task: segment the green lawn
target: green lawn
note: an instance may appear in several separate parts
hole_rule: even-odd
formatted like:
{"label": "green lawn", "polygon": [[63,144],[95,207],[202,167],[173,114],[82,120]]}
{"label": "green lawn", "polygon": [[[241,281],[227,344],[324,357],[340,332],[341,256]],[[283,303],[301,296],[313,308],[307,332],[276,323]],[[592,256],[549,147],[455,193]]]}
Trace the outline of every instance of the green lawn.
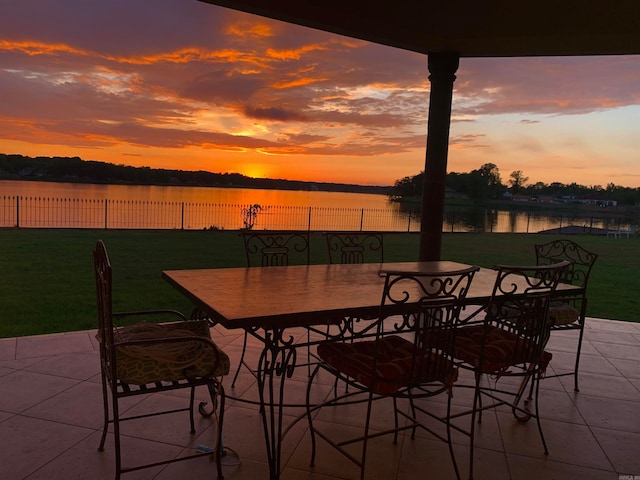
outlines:
{"label": "green lawn", "polygon": [[[0,229],[0,337],[8,337],[94,328],[96,324],[95,291],[92,267],[92,250],[97,239],[104,239],[114,270],[114,311],[156,308],[175,308],[187,313],[192,309],[190,303],[163,280],[160,274],[163,269],[208,268],[244,266],[245,261],[241,238],[236,231],[144,231],[28,229]],[[598,317],[640,322],[640,238],[620,239],[592,236],[576,236],[571,238],[599,255],[590,280],[588,315]],[[534,263],[533,245],[557,238],[549,235],[521,234],[480,234],[459,233],[443,235],[443,259],[486,266],[502,263]],[[385,235],[385,259],[389,261],[416,260],[419,240],[416,233],[392,234]],[[314,233],[311,247],[313,263],[327,263],[327,257],[323,237]]]}

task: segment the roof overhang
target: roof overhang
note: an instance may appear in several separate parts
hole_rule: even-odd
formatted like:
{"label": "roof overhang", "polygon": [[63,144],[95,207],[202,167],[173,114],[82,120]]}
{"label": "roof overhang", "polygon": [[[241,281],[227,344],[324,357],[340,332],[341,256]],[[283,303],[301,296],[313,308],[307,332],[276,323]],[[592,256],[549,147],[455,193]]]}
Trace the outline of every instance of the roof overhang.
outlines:
{"label": "roof overhang", "polygon": [[640,0],[484,0],[396,0],[385,2],[351,0],[199,0],[209,3],[317,29],[425,54],[432,52],[453,52],[465,57],[562,56],[640,54]]}

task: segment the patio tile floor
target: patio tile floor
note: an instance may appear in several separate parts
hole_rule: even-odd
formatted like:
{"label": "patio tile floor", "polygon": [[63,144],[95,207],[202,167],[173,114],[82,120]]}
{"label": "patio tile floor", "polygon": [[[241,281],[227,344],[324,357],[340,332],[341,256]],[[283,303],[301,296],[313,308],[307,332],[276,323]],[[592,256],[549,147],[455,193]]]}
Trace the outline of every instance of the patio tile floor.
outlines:
{"label": "patio tile floor", "polygon": [[[520,424],[505,410],[487,411],[477,432],[475,478],[479,480],[578,479],[615,480],[640,473],[640,324],[588,318],[581,365],[580,392],[573,392],[572,377],[548,378],[541,385],[541,411],[550,455],[544,456],[535,422]],[[113,437],[109,434],[104,453],[96,452],[101,430],[102,407],[98,355],[92,331],[0,340],[0,480],[114,479]],[[368,458],[367,479],[406,480],[429,478],[444,480],[454,478],[447,445],[420,431],[414,440],[402,435],[395,446],[389,436],[373,440]],[[197,417],[197,434],[190,436],[185,413],[125,423],[123,429],[124,464],[190,454],[198,444],[214,445],[216,420]],[[258,408],[243,402],[228,401],[225,419],[224,445],[239,453],[241,464],[224,466],[226,480],[249,480],[267,478],[266,454]],[[315,467],[309,467],[310,442],[306,422],[299,422],[284,439],[283,480],[327,480],[359,478],[358,469],[320,440]],[[124,480],[149,479],[215,478],[215,468],[206,458],[124,474]],[[570,370],[577,336],[566,332],[555,332],[548,347],[554,354],[550,373]],[[357,407],[340,411],[321,411],[317,421],[337,433],[359,428]],[[125,409],[157,408],[185,403],[184,391],[146,397],[134,397],[126,403]],[[213,337],[237,365],[241,335],[215,327]],[[245,398],[257,398],[253,377],[243,372],[233,390],[226,381],[227,394]],[[467,477],[468,441],[464,435],[456,435],[454,447],[463,478]],[[303,399],[306,372],[297,373],[288,385],[287,398]],[[455,389],[453,399],[454,409],[462,409],[471,401],[468,389]],[[317,395],[327,395],[330,389],[327,379],[318,378]],[[441,398],[427,401],[432,412],[444,408]],[[382,427],[391,419],[379,415],[373,425]],[[253,344],[251,354],[256,355],[258,346]]]}

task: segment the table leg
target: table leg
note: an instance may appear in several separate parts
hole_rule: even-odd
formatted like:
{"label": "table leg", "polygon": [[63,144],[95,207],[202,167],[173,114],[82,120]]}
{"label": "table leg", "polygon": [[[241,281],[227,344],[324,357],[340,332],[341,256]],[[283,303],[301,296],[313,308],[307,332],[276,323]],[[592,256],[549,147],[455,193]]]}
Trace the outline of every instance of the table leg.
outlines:
{"label": "table leg", "polygon": [[285,338],[283,329],[275,328],[265,332],[265,344],[259,360],[257,379],[269,469],[269,479],[274,480],[279,479],[281,468],[282,438],[282,419],[285,379],[292,376],[296,361],[296,351],[293,337]]}

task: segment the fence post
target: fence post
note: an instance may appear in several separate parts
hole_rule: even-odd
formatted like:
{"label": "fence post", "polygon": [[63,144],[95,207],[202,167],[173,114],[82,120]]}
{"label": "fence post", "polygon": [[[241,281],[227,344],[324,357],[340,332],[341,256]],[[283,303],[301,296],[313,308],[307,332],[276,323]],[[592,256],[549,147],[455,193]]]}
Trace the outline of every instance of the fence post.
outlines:
{"label": "fence post", "polygon": [[409,233],[411,230],[412,210],[411,212],[410,210],[408,217],[408,223],[407,232]]}
{"label": "fence post", "polygon": [[360,227],[360,231],[363,231],[363,224],[364,212],[364,208],[361,209]]}
{"label": "fence post", "polygon": [[530,213],[528,213],[527,216],[527,226],[526,231],[527,235],[529,233],[530,217]]}
{"label": "fence post", "polygon": [[313,207],[309,206],[308,211],[308,231],[311,231],[311,224],[312,212],[312,208]]}
{"label": "fence post", "polygon": [[104,202],[104,229],[107,230],[108,228],[108,199],[105,199]]}
{"label": "fence post", "polygon": [[184,230],[184,202],[182,202],[181,205],[181,230]]}
{"label": "fence post", "polygon": [[16,228],[20,228],[20,208],[19,206],[20,196],[16,196]]}

